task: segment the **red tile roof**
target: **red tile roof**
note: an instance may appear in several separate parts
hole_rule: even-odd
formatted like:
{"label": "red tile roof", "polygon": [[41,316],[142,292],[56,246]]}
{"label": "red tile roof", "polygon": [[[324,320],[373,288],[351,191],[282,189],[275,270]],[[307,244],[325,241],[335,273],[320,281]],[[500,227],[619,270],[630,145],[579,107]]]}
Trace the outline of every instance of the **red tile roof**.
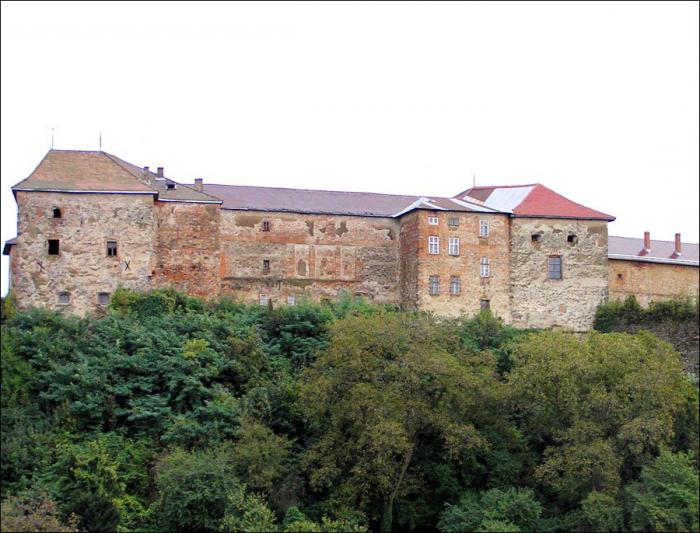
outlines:
{"label": "red tile roof", "polygon": [[612,221],[615,217],[587,207],[572,201],[540,184],[530,184],[528,185],[475,187],[461,193],[458,198],[471,197],[484,202],[488,206],[498,209],[503,209],[510,212],[515,216],[532,217],[589,219],[596,219]]}

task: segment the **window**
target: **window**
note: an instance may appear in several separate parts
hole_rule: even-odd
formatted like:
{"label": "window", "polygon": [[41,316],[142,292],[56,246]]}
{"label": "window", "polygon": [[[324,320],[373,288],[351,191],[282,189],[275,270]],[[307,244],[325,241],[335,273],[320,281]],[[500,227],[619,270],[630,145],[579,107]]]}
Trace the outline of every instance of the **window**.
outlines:
{"label": "window", "polygon": [[439,237],[435,236],[429,236],[428,238],[429,244],[428,254],[439,254]]}
{"label": "window", "polygon": [[59,255],[59,240],[55,239],[49,239],[48,242],[48,254],[51,255]]}
{"label": "window", "polygon": [[287,297],[287,304],[290,306],[294,306],[296,302],[295,301],[295,296],[291,295]]}
{"label": "window", "polygon": [[114,257],[118,256],[117,255],[117,242],[115,241],[107,241],[106,246],[107,252],[107,256]]}
{"label": "window", "polygon": [[440,283],[439,280],[439,276],[430,276],[429,279],[429,294],[432,295],[438,295],[439,293],[439,287]]}
{"label": "window", "polygon": [[459,218],[457,217],[451,217],[453,218],[448,218],[448,227],[453,228],[458,227],[459,225]]}
{"label": "window", "polygon": [[576,244],[578,241],[578,239],[577,235],[573,234],[569,234],[567,238],[567,242],[572,245]]}
{"label": "window", "polygon": [[548,271],[548,279],[562,279],[562,260],[561,256],[550,256],[547,261]]}
{"label": "window", "polygon": [[490,300],[486,299],[481,299],[480,302],[480,308],[482,311],[485,310],[489,310],[490,308]]}
{"label": "window", "polygon": [[542,238],[542,235],[538,233],[536,234],[532,234],[531,237],[531,241],[534,242],[541,242]]}
{"label": "window", "polygon": [[450,237],[448,243],[448,254],[452,256],[459,256],[460,254],[459,243],[459,238],[457,237]]}
{"label": "window", "polygon": [[98,304],[103,305],[108,305],[110,302],[110,294],[106,292],[102,292],[98,293]]}
{"label": "window", "polygon": [[61,304],[69,304],[70,302],[70,295],[69,293],[64,291],[65,292],[59,292],[58,297],[58,303]]}
{"label": "window", "polygon": [[617,279],[619,280],[623,280],[623,275],[622,273],[618,273],[617,275]]}
{"label": "window", "polygon": [[450,294],[455,295],[459,295],[461,291],[461,285],[460,278],[456,276],[452,276],[450,280]]}
{"label": "window", "polygon": [[260,293],[262,294],[259,294],[259,304],[260,306],[264,306],[268,305],[269,301],[269,299],[268,295],[264,294]]}
{"label": "window", "polygon": [[489,222],[486,220],[480,220],[479,225],[479,237],[483,237],[484,238],[488,237],[489,233]]}
{"label": "window", "polygon": [[263,273],[265,273],[265,274],[270,272],[270,261],[268,260],[263,260]]}
{"label": "window", "polygon": [[60,218],[62,217],[62,213],[60,208],[56,207],[54,207],[52,211],[52,214],[53,218]]}
{"label": "window", "polygon": [[428,224],[431,225],[438,225],[438,217],[434,216],[429,216],[428,219]]}
{"label": "window", "polygon": [[167,182],[166,187],[170,190],[176,189],[176,184],[173,182]]}
{"label": "window", "polygon": [[482,258],[480,262],[480,276],[483,278],[488,278],[490,275],[490,260],[487,258]]}
{"label": "window", "polygon": [[263,221],[261,230],[264,232],[270,232],[270,222],[268,221]]}

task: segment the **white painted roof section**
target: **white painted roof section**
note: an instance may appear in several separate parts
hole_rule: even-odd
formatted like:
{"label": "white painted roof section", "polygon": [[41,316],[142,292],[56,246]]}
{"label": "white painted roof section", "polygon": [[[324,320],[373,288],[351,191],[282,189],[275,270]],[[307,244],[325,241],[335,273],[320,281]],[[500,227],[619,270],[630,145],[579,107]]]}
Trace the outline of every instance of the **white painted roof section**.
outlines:
{"label": "white painted roof section", "polygon": [[455,198],[449,199],[453,202],[459,205],[470,209],[476,212],[480,212],[491,213],[497,212],[496,210],[485,206],[484,203],[472,198],[465,196],[463,200]]}
{"label": "white painted roof section", "polygon": [[510,187],[493,189],[493,191],[485,201],[487,206],[500,211],[512,212],[529,194],[534,188],[534,186],[526,186],[524,187]]}
{"label": "white painted roof section", "polygon": [[431,209],[440,210],[447,210],[446,208],[440,207],[434,204],[429,200],[431,199],[427,199],[422,203],[427,206]]}
{"label": "white painted roof section", "polygon": [[417,200],[406,207],[402,210],[391,216],[394,217],[398,217],[414,209],[423,203],[429,201],[429,198],[425,197],[422,197]]}

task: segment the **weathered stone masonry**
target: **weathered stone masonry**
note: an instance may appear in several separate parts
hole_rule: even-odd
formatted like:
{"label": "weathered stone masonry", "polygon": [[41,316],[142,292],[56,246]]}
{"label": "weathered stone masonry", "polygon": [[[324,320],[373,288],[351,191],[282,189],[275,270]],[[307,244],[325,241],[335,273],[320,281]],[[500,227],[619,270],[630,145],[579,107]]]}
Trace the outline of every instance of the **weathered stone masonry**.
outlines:
{"label": "weathered stone masonry", "polygon": [[[171,286],[192,295],[210,298],[226,295],[242,301],[276,305],[292,305],[301,298],[320,299],[337,297],[341,292],[383,302],[453,316],[486,308],[518,327],[563,327],[581,331],[591,327],[597,305],[608,298],[634,294],[652,297],[697,293],[697,245],[687,245],[682,252],[683,265],[648,263],[652,261],[681,262],[680,240],[670,258],[660,241],[654,243],[655,256],[645,248],[636,262],[638,243],[626,243],[627,251],[611,237],[616,250],[608,250],[607,223],[614,218],[574,203],[539,184],[521,186],[472,188],[452,198],[438,198],[203,184],[183,185],[166,178],[162,167],[155,173],[102,152],[51,151],[29,177],[12,188],[18,205],[18,236],[5,244],[4,253],[10,256],[12,288],[20,307],[41,306],[81,315],[104,306],[118,286],[141,290]],[[561,265],[561,275],[551,275],[549,262],[552,257]],[[58,249],[50,253],[49,241],[58,241]]]}

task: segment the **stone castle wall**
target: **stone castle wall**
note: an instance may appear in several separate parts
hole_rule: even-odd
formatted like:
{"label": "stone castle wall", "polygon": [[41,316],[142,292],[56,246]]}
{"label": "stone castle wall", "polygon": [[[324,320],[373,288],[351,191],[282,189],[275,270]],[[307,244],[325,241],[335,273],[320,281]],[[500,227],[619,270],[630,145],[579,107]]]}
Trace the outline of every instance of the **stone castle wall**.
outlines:
{"label": "stone castle wall", "polygon": [[[597,306],[608,298],[608,242],[607,225],[605,221],[554,219],[512,218],[511,223],[511,312],[512,324],[517,327],[533,327],[542,328],[558,326],[581,331],[591,329]],[[562,256],[562,279],[549,279],[547,262],[549,256]],[[532,241],[535,233],[541,236],[539,241]],[[568,242],[569,235],[575,236],[575,242]]]}
{"label": "stone castle wall", "polygon": [[[447,316],[455,316],[461,313],[474,314],[480,310],[482,300],[489,300],[490,310],[508,322],[510,318],[509,288],[510,284],[509,261],[509,218],[504,215],[456,212],[440,212],[418,211],[418,245],[417,250],[418,272],[417,292],[419,307]],[[440,290],[438,295],[429,294],[429,281],[431,276],[439,276]],[[439,236],[439,254],[429,254],[429,236]],[[459,238],[459,256],[449,255],[449,237]],[[461,287],[458,296],[450,292],[450,280],[454,276],[459,278]],[[488,237],[479,237],[479,225],[481,220],[487,221],[489,226]],[[481,258],[489,259],[489,277],[481,277]],[[450,218],[458,218],[458,226],[450,227],[448,222]],[[429,224],[429,217],[438,217],[438,225]]]}
{"label": "stone castle wall", "polygon": [[[98,306],[98,292],[111,293],[119,286],[140,290],[148,290],[154,250],[154,232],[153,199],[151,195],[123,194],[70,194],[17,191],[18,213],[18,235],[17,244],[12,251],[13,291],[20,307],[39,306],[81,315]],[[48,239],[59,239],[59,255],[48,255]],[[113,257],[106,255],[107,241],[117,241],[117,255]],[[61,291],[69,294],[69,304],[58,303]],[[53,208],[61,209],[61,218],[53,218]]]}
{"label": "stone castle wall", "polygon": [[[258,301],[260,294],[265,294],[275,304],[286,304],[288,297],[319,299],[336,297],[342,291],[384,303],[399,303],[399,223],[394,219],[371,217],[221,210],[221,293],[248,302]],[[269,231],[264,231],[263,222],[269,224]],[[269,271],[265,270],[264,261],[268,261]]]}
{"label": "stone castle wall", "polygon": [[610,300],[623,299],[633,294],[642,305],[647,305],[654,300],[660,300],[683,296],[697,297],[700,283],[700,269],[696,266],[690,266],[610,259],[609,264],[609,278]]}
{"label": "stone castle wall", "polygon": [[153,287],[173,287],[194,296],[213,298],[219,296],[221,263],[220,256],[220,231],[221,211],[218,204],[212,204],[156,201],[153,206],[156,224],[155,255],[153,274]]}

